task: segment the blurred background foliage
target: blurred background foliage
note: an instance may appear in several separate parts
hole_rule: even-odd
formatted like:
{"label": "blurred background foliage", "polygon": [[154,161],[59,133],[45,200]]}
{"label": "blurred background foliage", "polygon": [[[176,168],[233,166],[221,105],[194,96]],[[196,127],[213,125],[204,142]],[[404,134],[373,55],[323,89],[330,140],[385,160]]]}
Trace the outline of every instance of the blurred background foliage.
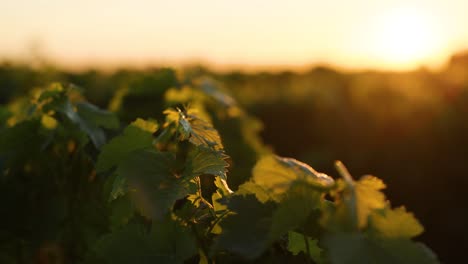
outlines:
{"label": "blurred background foliage", "polygon": [[[219,73],[201,66],[185,68],[178,71],[167,68],[150,68],[143,70],[123,69],[107,72],[92,69],[80,72],[71,72],[46,64],[34,67],[7,62],[0,64],[0,123],[4,126],[9,118],[7,109],[19,104],[22,97],[34,88],[57,81],[82,87],[84,95],[90,102],[102,108],[114,111],[124,124],[138,118],[163,118],[162,112],[168,105],[164,101],[184,102],[184,97],[197,95],[183,93],[183,85],[198,87],[218,103],[205,104],[222,136],[226,151],[238,164],[232,164],[230,185],[234,188],[246,180],[259,153],[264,153],[273,149],[278,155],[294,157],[311,165],[316,169],[334,175],[333,161],[338,159],[346,163],[354,175],[375,174],[389,184],[386,193],[394,206],[405,205],[418,216],[427,231],[419,238],[435,251],[443,262],[456,263],[464,254],[463,250],[468,244],[468,212],[464,195],[468,180],[468,53],[454,56],[443,70],[435,72],[423,68],[409,72],[343,72],[327,67],[316,67],[307,72],[247,73],[238,71]],[[236,104],[243,106],[239,108],[232,105],[230,113],[219,114],[218,104]],[[235,98],[220,97],[211,86],[221,87]],[[258,120],[239,110],[244,109]],[[177,92],[171,92],[172,87],[178,87]],[[261,144],[259,133],[266,146]]]}

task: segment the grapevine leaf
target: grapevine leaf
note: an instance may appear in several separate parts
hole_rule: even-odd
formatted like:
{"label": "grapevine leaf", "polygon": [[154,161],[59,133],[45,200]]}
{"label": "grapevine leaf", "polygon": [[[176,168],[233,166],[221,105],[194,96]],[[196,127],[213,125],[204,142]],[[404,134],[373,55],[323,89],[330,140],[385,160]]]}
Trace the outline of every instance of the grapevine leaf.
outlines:
{"label": "grapevine leaf", "polygon": [[228,196],[234,192],[229,188],[229,187],[226,181],[224,180],[220,177],[216,177],[214,182],[215,186],[219,189],[217,191],[224,197]]}
{"label": "grapevine leaf", "polygon": [[183,263],[188,258],[196,254],[197,252],[195,241],[188,229],[176,221],[166,217],[163,221],[153,223],[152,231],[148,233],[141,227],[135,224],[130,224],[119,230],[109,234],[100,239],[95,246],[94,249],[97,256],[104,260],[109,264],[114,264],[141,263],[145,264],[158,263],[168,264],[177,263]]}
{"label": "grapevine leaf", "polygon": [[153,241],[153,247],[159,252],[171,260],[169,263],[183,263],[187,259],[197,253],[196,242],[189,227],[182,225],[181,223],[170,218],[166,218],[165,220],[160,222],[158,221],[153,223],[151,234]]}
{"label": "grapevine leaf", "polygon": [[140,119],[138,119],[130,125],[126,127],[122,135],[115,137],[107,144],[103,146],[102,150],[97,162],[96,167],[97,172],[103,172],[108,170],[122,162],[132,151],[145,148],[151,147],[153,139],[152,134],[157,130],[157,125],[151,121],[147,121]]}
{"label": "grapevine leaf", "polygon": [[111,202],[110,207],[111,207],[110,222],[111,228],[114,230],[126,224],[134,214],[134,206],[129,196],[125,195],[126,196],[121,196]]}
{"label": "grapevine leaf", "polygon": [[271,229],[271,239],[274,240],[285,234],[290,230],[303,226],[311,213],[316,209],[320,207],[321,195],[317,190],[308,185],[299,182],[292,185],[288,191],[284,195],[278,207],[273,214],[273,219]]}
{"label": "grapevine leaf", "polygon": [[223,152],[219,151],[215,151],[209,148],[201,146],[199,146],[191,149],[188,156],[183,175],[187,178],[192,178],[204,174],[208,174],[221,177],[221,179],[226,180],[226,173],[228,164],[225,160],[226,156]]}
{"label": "grapevine leaf", "polygon": [[[288,234],[288,249],[293,255],[297,255],[301,252],[305,253],[310,252],[310,255],[316,264],[326,263],[321,254],[323,250],[318,246],[318,241],[309,237],[304,238],[304,235],[293,231],[289,231]],[[307,245],[305,239],[307,239]],[[308,249],[306,248],[308,243]]]}
{"label": "grapevine leaf", "polygon": [[116,115],[111,112],[103,110],[89,103],[81,102],[76,105],[77,107],[78,114],[91,125],[98,127],[102,127],[108,129],[119,129],[119,121]]}
{"label": "grapevine leaf", "polygon": [[167,119],[169,123],[176,123],[178,129],[180,140],[189,140],[193,144],[197,146],[203,146],[211,148],[215,150],[222,150],[223,146],[218,132],[207,118],[202,116],[197,109],[193,108],[188,108],[186,111],[170,109],[163,112],[167,115]]}
{"label": "grapevine leaf", "polygon": [[14,163],[27,158],[35,155],[39,153],[42,143],[43,145],[44,136],[37,132],[40,126],[40,122],[37,120],[31,119],[33,120],[27,120],[17,124],[14,126],[0,131],[0,157],[4,158],[7,163]]}
{"label": "grapevine leaf", "polygon": [[358,233],[336,233],[325,237],[324,243],[330,257],[331,263],[350,264],[357,263],[361,264],[374,263],[391,264],[395,263],[404,264],[423,263],[427,264],[438,263],[437,259],[431,251],[421,243],[414,242],[408,239],[381,239]]}
{"label": "grapevine leaf", "polygon": [[217,83],[213,80],[209,78],[203,78],[199,83],[199,87],[205,94],[209,96],[215,100],[220,104],[227,108],[234,107],[236,107],[237,104],[233,97],[232,97],[226,93],[227,92],[221,90],[218,83]]}
{"label": "grapevine leaf", "polygon": [[238,190],[235,194],[242,195],[254,194],[259,201],[263,203],[264,203],[269,200],[275,200],[275,197],[274,197],[261,186],[251,181],[248,181],[241,185],[240,185]]}
{"label": "grapevine leaf", "polygon": [[95,245],[94,250],[98,257],[108,264],[116,264],[139,263],[147,264],[154,263],[167,263],[171,260],[164,256],[163,256],[153,248],[151,238],[143,229],[143,228],[135,224],[130,224],[119,230],[104,236]]}
{"label": "grapevine leaf", "polygon": [[385,199],[385,195],[379,190],[385,188],[385,184],[381,180],[377,178],[372,176],[366,175],[352,185],[347,185],[347,189],[345,191],[347,196],[345,199],[346,206],[353,221],[357,222],[357,227],[362,228],[367,225],[369,215],[373,209],[380,209],[384,208],[386,204]]}
{"label": "grapevine leaf", "polygon": [[188,194],[188,183],[184,184],[172,171],[175,161],[175,157],[170,153],[165,153],[152,149],[143,149],[132,152],[119,166],[117,172],[127,179],[128,184],[132,198],[142,214],[153,219],[160,219],[166,215],[173,206],[175,201],[182,198]]}
{"label": "grapevine leaf", "polygon": [[[339,160],[335,164],[336,168],[343,178],[343,181],[337,182],[338,190],[332,194],[336,197],[336,208],[332,210],[337,215],[326,220],[333,224],[335,229],[346,226],[356,231],[367,226],[369,216],[373,210],[380,209],[384,209],[386,205],[386,200],[385,195],[380,191],[387,186],[379,179],[370,175],[365,175],[355,182],[345,166]],[[324,220],[331,215],[325,214]]]}
{"label": "grapevine leaf", "polygon": [[269,233],[272,219],[270,218],[275,207],[273,202],[269,201],[265,203],[260,203],[252,193],[248,195],[237,195],[231,196],[228,205],[229,209],[234,213],[227,216],[221,221],[220,225],[223,232],[218,236],[216,244],[216,248],[221,249],[225,249],[243,256],[249,259],[253,259],[259,256],[269,245]]}
{"label": "grapevine leaf", "polygon": [[105,144],[106,140],[105,133],[101,128],[113,129],[117,129],[119,125],[118,119],[113,113],[100,109],[95,106],[85,102],[77,103],[76,107],[71,103],[69,99],[65,97],[66,98],[59,98],[48,104],[46,109],[48,109],[61,112],[68,117],[71,121],[79,126],[79,128],[87,134],[95,146],[98,148]]}
{"label": "grapevine leaf", "polygon": [[388,208],[381,211],[376,211],[371,214],[370,221],[371,230],[373,230],[377,235],[390,238],[411,238],[421,234],[424,229],[417,219],[415,218],[413,214],[406,212],[405,207],[400,207],[392,210]]}
{"label": "grapevine leaf", "polygon": [[335,184],[332,178],[325,174],[317,172],[312,168],[306,164],[291,158],[284,158],[272,155],[265,157],[258,161],[253,170],[253,181],[259,185],[269,190],[275,194],[281,194],[285,192],[295,180],[299,180],[322,189],[326,189],[331,187]]}

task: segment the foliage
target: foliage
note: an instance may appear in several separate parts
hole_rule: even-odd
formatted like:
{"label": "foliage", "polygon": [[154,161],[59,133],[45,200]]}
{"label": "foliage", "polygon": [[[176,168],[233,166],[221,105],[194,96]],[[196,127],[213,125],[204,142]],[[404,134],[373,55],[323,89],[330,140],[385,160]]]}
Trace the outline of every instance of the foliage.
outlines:
{"label": "foliage", "polygon": [[[276,156],[261,144],[256,135],[256,128],[248,130],[253,121],[233,99],[211,80],[176,79],[169,69],[154,77],[163,84],[154,90],[140,87],[117,94],[112,107],[127,125],[122,126],[116,115],[86,102],[77,87],[55,84],[34,93],[31,100],[23,99],[1,112],[0,142],[1,176],[0,192],[2,207],[8,213],[1,219],[0,242],[0,259],[2,263],[245,263],[253,262],[314,263],[438,263],[437,259],[428,248],[412,239],[423,231],[419,222],[402,207],[393,210],[381,191],[385,186],[381,180],[369,175],[355,181],[340,162],[336,165],[343,179],[336,180],[295,159]],[[142,103],[139,113],[146,112],[139,118],[126,111],[132,100],[141,96],[153,98],[152,105],[161,112],[153,115],[149,106]],[[229,149],[237,149],[231,157]],[[156,98],[166,98],[158,102]]]}

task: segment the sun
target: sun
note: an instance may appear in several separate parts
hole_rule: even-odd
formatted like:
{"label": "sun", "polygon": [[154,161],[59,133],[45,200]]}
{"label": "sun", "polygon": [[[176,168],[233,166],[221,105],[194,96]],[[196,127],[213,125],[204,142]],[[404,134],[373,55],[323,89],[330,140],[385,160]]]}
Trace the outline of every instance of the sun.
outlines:
{"label": "sun", "polygon": [[375,50],[376,56],[386,64],[391,66],[410,67],[418,65],[436,54],[438,49],[438,42],[436,26],[427,14],[422,13],[417,9],[402,8],[392,10],[381,16],[375,26]]}

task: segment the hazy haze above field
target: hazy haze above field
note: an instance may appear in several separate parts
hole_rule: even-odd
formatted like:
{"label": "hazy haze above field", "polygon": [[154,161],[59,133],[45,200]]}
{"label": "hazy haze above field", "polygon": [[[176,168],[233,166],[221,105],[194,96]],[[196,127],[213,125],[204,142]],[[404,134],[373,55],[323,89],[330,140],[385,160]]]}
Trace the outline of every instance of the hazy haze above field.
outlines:
{"label": "hazy haze above field", "polygon": [[112,65],[174,64],[198,61],[221,67],[230,67],[242,65],[246,67],[297,67],[318,63],[326,63],[347,68],[372,68],[402,70],[425,65],[436,67],[445,61],[452,53],[468,47],[468,29],[463,25],[468,25],[468,0],[383,1],[369,0],[341,1],[337,0],[319,1],[302,0],[294,1],[256,0],[221,1],[209,0],[185,1],[103,0],[99,1],[39,0],[20,0],[10,1],[0,0],[0,58],[15,59],[27,59],[34,53],[42,53],[54,62],[67,66]]}

